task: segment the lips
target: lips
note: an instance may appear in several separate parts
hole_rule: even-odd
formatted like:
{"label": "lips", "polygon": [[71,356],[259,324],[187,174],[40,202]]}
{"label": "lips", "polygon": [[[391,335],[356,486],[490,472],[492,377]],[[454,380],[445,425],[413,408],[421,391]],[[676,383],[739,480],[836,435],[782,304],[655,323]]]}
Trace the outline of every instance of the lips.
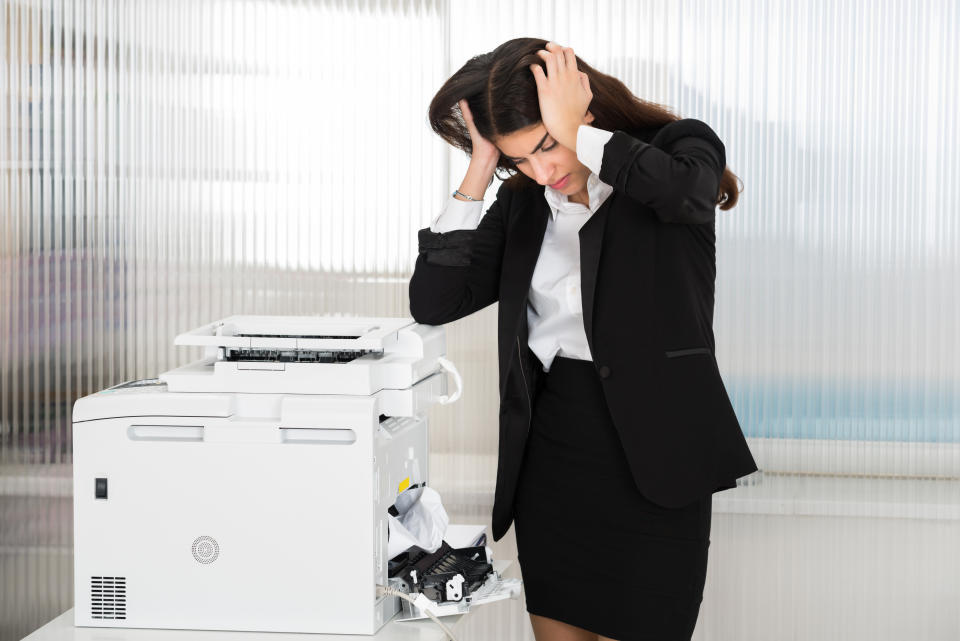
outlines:
{"label": "lips", "polygon": [[566,176],[556,183],[549,185],[553,188],[556,189],[560,188],[564,186],[568,180],[569,176],[569,174],[566,175]]}

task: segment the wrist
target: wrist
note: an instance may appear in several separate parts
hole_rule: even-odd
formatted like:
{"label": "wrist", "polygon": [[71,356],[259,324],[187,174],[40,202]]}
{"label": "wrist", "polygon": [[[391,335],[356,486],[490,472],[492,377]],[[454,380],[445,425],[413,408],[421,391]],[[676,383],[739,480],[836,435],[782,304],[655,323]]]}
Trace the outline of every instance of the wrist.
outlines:
{"label": "wrist", "polygon": [[497,155],[487,156],[472,156],[470,159],[470,164],[485,170],[489,170],[491,174],[499,162],[500,153],[495,154]]}
{"label": "wrist", "polygon": [[459,190],[455,190],[452,195],[454,199],[466,202],[482,202],[484,197],[474,197],[467,194]]}
{"label": "wrist", "polygon": [[578,133],[580,125],[579,124],[571,128],[568,128],[564,133],[562,139],[558,138],[559,142],[574,152],[576,151]]}

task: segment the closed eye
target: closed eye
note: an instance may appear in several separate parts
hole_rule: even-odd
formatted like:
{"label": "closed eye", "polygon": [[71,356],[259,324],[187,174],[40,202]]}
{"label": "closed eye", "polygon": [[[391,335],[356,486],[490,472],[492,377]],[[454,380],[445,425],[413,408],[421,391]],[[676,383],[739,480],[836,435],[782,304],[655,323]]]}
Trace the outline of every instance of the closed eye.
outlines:
{"label": "closed eye", "polygon": [[[551,151],[556,148],[559,144],[558,142],[554,142],[554,144],[549,147],[541,148],[541,151],[548,152],[546,151]],[[510,159],[515,165],[519,164],[525,160],[523,159]]]}

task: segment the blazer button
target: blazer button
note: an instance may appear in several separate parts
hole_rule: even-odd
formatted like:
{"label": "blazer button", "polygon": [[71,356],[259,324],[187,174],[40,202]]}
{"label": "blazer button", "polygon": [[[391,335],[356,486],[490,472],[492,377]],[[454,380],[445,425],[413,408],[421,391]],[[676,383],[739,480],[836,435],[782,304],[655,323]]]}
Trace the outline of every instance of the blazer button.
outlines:
{"label": "blazer button", "polygon": [[610,374],[610,370],[608,366],[604,365],[599,367],[599,375],[603,378],[608,378]]}

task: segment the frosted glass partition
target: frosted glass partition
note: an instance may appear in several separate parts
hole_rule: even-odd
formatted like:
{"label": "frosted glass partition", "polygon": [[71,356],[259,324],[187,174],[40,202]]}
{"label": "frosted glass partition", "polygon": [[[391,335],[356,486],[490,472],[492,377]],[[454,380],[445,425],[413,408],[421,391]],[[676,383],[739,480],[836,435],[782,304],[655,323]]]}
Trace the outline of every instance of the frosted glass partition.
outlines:
{"label": "frosted glass partition", "polygon": [[426,224],[446,190],[445,145],[425,126],[426,103],[444,78],[444,4],[433,2],[296,2],[160,0],[44,1],[0,2],[0,127],[0,633],[0,639],[17,639],[72,604],[71,409],[74,399],[125,380],[150,377],[200,356],[199,348],[174,348],[175,334],[231,314],[289,314],[408,315],[407,283],[416,255],[416,230]]}
{"label": "frosted glass partition", "polygon": [[[0,641],[18,639],[72,605],[71,406],[75,398],[125,380],[150,377],[200,356],[198,350],[172,346],[176,333],[231,314],[409,315],[407,286],[417,253],[416,236],[462,179],[468,160],[428,130],[425,111],[434,92],[465,60],[518,36],[545,37],[570,46],[593,67],[620,78],[639,96],[710,124],[726,144],[728,166],[744,183],[738,207],[718,214],[715,330],[718,363],[761,471],[715,497],[707,586],[695,639],[960,639],[960,462],[960,228],[958,220],[960,5],[934,0],[772,3],[761,0],[693,1],[239,0],[0,0]],[[463,398],[431,413],[431,481],[458,522],[489,522],[498,453],[495,305],[447,326],[448,354],[465,378]],[[533,639],[522,604],[505,604],[502,624],[463,638]],[[517,558],[512,532],[494,547],[496,557]]]}

